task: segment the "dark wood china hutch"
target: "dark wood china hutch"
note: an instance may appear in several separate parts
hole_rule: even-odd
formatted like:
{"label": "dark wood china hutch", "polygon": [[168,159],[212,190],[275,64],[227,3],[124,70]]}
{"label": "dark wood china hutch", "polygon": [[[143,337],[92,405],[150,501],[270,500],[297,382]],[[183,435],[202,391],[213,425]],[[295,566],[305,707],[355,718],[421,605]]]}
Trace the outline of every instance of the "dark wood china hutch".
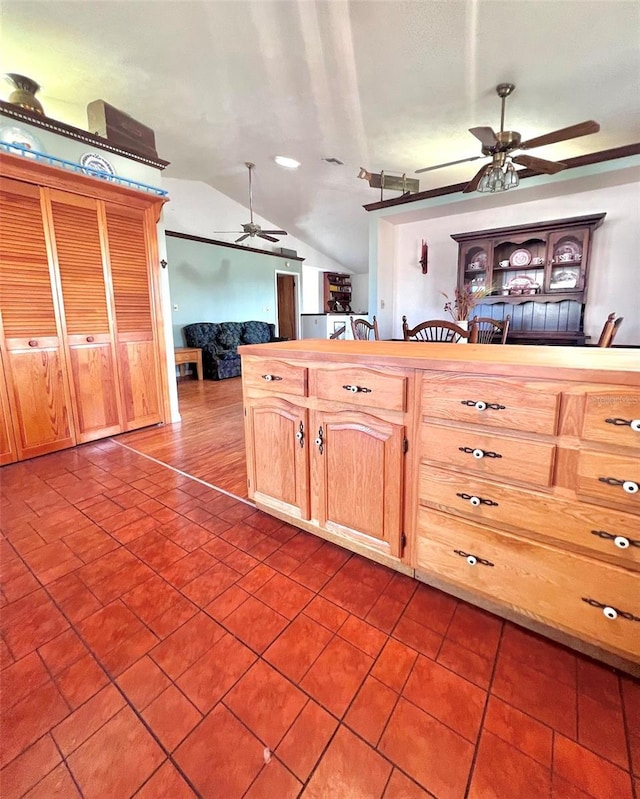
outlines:
{"label": "dark wood china hutch", "polygon": [[584,344],[583,318],[587,295],[589,263],[593,233],[607,214],[599,214],[451,235],[459,246],[458,271],[458,288],[468,287],[483,296],[472,311],[472,316],[490,317],[501,321],[509,314],[511,318],[509,341],[513,343]]}

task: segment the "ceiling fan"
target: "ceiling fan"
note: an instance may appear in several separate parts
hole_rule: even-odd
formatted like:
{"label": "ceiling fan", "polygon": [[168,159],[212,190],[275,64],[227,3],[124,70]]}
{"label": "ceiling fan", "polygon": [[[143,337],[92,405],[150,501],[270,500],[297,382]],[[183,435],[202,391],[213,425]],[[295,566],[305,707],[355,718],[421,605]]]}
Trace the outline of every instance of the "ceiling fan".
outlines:
{"label": "ceiling fan", "polygon": [[282,230],[262,230],[261,226],[253,222],[252,193],[252,172],[255,168],[255,164],[250,162],[244,162],[249,171],[249,199],[250,221],[242,225],[242,235],[234,241],[237,243],[241,242],[250,237],[258,237],[276,243],[280,240],[275,237],[277,235],[288,235],[286,231]]}
{"label": "ceiling fan", "polygon": [[519,180],[513,164],[518,164],[539,173],[553,174],[567,168],[566,164],[526,155],[510,155],[514,150],[527,150],[595,133],[600,130],[599,124],[592,120],[583,122],[536,137],[522,142],[520,133],[504,129],[505,105],[506,99],[515,89],[515,84],[501,83],[496,88],[496,92],[501,99],[501,113],[500,130],[497,134],[491,127],[475,127],[468,130],[482,143],[482,155],[480,155],[417,170],[416,174],[476,160],[490,156],[493,161],[480,169],[464,189],[463,194],[475,191],[501,191],[517,186]]}

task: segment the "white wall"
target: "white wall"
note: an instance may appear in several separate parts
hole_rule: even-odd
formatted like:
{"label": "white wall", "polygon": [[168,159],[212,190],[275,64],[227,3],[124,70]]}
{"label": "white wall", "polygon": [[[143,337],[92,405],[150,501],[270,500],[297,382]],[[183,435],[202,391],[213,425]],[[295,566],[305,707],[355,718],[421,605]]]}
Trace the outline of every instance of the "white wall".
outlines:
{"label": "white wall", "polygon": [[[547,186],[525,187],[501,195],[491,203],[479,203],[475,198],[412,213],[423,219],[392,225],[389,218],[378,220],[378,244],[376,290],[379,300],[385,301],[385,309],[378,312],[383,321],[384,337],[399,337],[401,333],[401,317],[405,313],[411,326],[427,318],[445,318],[443,292],[452,295],[457,279],[458,244],[450,234],[606,212],[606,219],[594,234],[589,270],[588,298],[585,315],[585,333],[596,341],[608,313],[625,317],[615,343],[640,346],[640,168],[636,168],[581,178]],[[423,275],[419,264],[420,244],[423,239],[429,243],[429,274]]]}

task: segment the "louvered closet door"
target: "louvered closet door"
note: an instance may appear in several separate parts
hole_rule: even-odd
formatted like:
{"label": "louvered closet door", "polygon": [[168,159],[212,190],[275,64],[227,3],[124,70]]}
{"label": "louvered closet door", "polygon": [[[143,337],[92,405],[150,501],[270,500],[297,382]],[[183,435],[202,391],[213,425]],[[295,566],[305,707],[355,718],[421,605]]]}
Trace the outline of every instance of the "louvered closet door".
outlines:
{"label": "louvered closet door", "polygon": [[62,351],[48,254],[45,239],[39,188],[0,177],[0,307],[4,326],[7,386],[18,458],[23,459],[71,446],[75,443],[70,408],[70,398],[66,367]]}
{"label": "louvered closet door", "polygon": [[105,286],[105,265],[99,225],[98,201],[58,191],[50,191],[50,197],[54,252],[60,279],[63,310],[63,327],[69,363],[77,439],[80,443],[122,432],[115,345],[110,308]]}
{"label": "louvered closet door", "polygon": [[161,414],[156,343],[149,275],[145,212],[107,204],[106,211],[109,255],[115,306],[119,367],[120,371],[123,414],[126,429],[133,429],[160,422]]}

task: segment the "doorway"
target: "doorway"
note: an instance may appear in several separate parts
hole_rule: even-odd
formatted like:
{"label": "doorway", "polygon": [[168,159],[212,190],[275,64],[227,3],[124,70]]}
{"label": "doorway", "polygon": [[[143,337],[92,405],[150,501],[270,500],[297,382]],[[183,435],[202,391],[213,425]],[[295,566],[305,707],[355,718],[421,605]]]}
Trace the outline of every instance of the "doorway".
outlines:
{"label": "doorway", "polygon": [[276,293],[277,301],[277,316],[278,336],[287,338],[291,340],[297,339],[297,285],[298,275],[287,273],[276,273],[277,289]]}

